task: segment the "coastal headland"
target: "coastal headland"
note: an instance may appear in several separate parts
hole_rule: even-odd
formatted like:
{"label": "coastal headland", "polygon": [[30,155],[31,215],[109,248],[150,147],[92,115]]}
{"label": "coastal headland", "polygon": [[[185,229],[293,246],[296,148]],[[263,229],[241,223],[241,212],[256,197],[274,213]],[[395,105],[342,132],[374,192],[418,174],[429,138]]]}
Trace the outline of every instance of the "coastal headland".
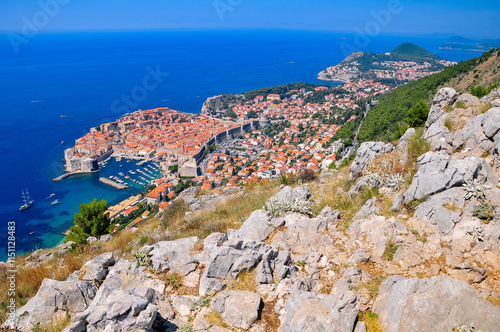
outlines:
{"label": "coastal headland", "polygon": [[390,52],[378,54],[367,52],[354,52],[337,65],[329,67],[318,74],[318,79],[326,81],[336,81],[346,83],[362,79],[373,79],[378,82],[393,85],[398,85],[437,73],[444,69],[444,68],[457,63],[442,59],[430,52],[412,43],[405,43],[400,45]]}

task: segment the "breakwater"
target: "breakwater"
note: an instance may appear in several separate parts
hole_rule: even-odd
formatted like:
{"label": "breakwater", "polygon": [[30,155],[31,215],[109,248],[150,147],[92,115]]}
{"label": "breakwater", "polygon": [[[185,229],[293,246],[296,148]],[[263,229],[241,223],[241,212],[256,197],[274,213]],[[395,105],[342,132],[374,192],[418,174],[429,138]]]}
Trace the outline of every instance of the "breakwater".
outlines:
{"label": "breakwater", "polygon": [[122,190],[127,189],[128,189],[128,186],[118,183],[107,178],[101,177],[99,179],[100,182],[110,186],[116,189]]}

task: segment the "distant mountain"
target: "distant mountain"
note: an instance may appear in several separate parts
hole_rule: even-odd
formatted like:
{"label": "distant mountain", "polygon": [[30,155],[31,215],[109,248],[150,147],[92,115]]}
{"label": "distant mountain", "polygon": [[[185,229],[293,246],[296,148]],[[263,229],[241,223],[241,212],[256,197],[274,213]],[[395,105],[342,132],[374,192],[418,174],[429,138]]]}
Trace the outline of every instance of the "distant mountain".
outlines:
{"label": "distant mountain", "polygon": [[394,59],[403,60],[407,60],[405,61],[411,60],[419,62],[427,61],[432,60],[441,60],[443,59],[421,47],[412,43],[407,42],[400,45],[390,52],[390,57]]}
{"label": "distant mountain", "polygon": [[440,49],[466,50],[475,51],[488,51],[494,48],[500,47],[500,39],[491,39],[475,40],[459,36],[455,36],[450,38],[443,43],[440,47]]}

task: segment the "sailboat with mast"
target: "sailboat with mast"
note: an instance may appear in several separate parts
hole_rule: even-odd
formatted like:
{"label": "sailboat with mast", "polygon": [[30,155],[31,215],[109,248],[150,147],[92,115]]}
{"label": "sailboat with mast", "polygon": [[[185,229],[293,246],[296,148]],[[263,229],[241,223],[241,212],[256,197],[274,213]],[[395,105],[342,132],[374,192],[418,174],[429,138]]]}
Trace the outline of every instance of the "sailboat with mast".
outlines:
{"label": "sailboat with mast", "polygon": [[20,211],[24,210],[28,208],[33,205],[34,200],[32,200],[30,199],[28,190],[26,188],[26,192],[25,193],[23,189],[22,193],[23,203],[24,203],[19,209]]}

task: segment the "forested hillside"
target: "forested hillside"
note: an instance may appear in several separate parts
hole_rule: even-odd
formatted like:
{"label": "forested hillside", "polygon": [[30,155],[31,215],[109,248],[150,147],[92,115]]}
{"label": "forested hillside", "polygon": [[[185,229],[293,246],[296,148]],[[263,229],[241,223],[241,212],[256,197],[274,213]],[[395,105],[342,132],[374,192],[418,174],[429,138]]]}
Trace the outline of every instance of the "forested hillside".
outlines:
{"label": "forested hillside", "polygon": [[[461,62],[456,65],[448,67],[440,73],[429,76],[407,84],[380,96],[378,104],[369,112],[362,125],[358,137],[360,142],[381,140],[386,141],[392,140],[397,130],[409,124],[403,122],[409,110],[422,99],[429,105],[438,89],[449,84],[452,80],[455,86],[463,80],[462,84],[463,92],[472,92],[480,86],[486,90],[492,85],[494,78],[500,79],[500,56],[499,58],[500,49],[496,49],[489,52],[485,52],[482,57],[476,58]],[[486,84],[483,82],[482,77],[488,77]],[[473,79],[467,78],[472,75]]]}

